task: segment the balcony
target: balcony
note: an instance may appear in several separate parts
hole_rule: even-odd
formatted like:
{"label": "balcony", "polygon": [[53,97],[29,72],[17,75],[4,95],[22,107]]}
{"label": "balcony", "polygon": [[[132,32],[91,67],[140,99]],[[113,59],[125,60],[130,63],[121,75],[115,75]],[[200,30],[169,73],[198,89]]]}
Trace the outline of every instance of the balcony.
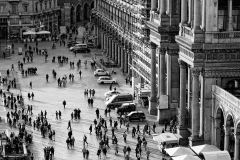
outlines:
{"label": "balcony", "polygon": [[0,12],[0,16],[7,16],[11,14],[8,12]]}
{"label": "balcony", "polygon": [[34,12],[19,12],[20,17],[21,15],[24,16],[24,15],[29,16],[34,14]]}
{"label": "balcony", "polygon": [[228,31],[224,32],[206,32],[205,36],[207,37],[205,39],[206,43],[239,43],[240,39],[240,31]]}
{"label": "balcony", "polygon": [[8,0],[8,2],[19,2],[21,0]]}

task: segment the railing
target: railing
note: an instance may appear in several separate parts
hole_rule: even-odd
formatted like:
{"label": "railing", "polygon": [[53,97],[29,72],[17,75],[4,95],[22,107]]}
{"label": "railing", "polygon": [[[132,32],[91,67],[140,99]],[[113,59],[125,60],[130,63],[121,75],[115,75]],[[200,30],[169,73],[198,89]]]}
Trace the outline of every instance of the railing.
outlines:
{"label": "railing", "polygon": [[227,39],[240,38],[240,31],[237,31],[233,32],[228,32],[214,33],[213,36],[215,39]]}
{"label": "railing", "polygon": [[0,12],[0,15],[10,15],[10,13],[8,12]]}
{"label": "railing", "polygon": [[191,29],[191,28],[184,26],[183,29],[184,34],[186,34],[191,37],[193,37],[193,33]]}
{"label": "railing", "polygon": [[228,107],[232,112],[237,113],[240,117],[240,99],[236,97],[230,93],[218,86],[214,85],[212,85],[212,90],[213,92],[225,107]]}

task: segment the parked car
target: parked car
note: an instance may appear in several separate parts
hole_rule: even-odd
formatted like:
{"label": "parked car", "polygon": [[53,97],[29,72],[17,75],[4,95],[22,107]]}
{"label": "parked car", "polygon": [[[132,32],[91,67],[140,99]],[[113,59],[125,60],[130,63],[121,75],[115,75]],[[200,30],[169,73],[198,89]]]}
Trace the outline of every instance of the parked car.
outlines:
{"label": "parked car", "polygon": [[68,49],[69,48],[75,46],[76,44],[80,44],[80,42],[74,41],[69,41],[67,44]]}
{"label": "parked car", "polygon": [[118,94],[120,94],[120,92],[115,90],[111,90],[113,91],[109,91],[104,94],[104,95],[106,98],[113,95]]}
{"label": "parked car", "polygon": [[78,53],[89,53],[90,51],[90,49],[88,48],[77,48],[72,51],[76,52],[75,51]]}
{"label": "parked car", "polygon": [[136,120],[142,121],[146,119],[144,112],[140,111],[134,111],[130,112],[127,116],[127,117],[129,121]]}
{"label": "parked car", "polygon": [[122,107],[117,108],[117,111],[115,111],[119,114],[129,113],[136,110],[136,106],[135,103],[124,103],[120,106]]}
{"label": "parked car", "polygon": [[78,43],[68,49],[71,51],[73,51],[79,48],[88,48],[88,45],[86,44]]}
{"label": "parked car", "polygon": [[96,69],[94,72],[94,76],[101,76],[106,75],[110,75],[109,72],[102,69]]}
{"label": "parked car", "polygon": [[133,101],[133,96],[130,94],[114,94],[116,95],[112,95],[106,102],[106,107],[112,109],[120,107],[123,103],[132,103]]}
{"label": "parked car", "polygon": [[117,83],[117,82],[116,78],[112,79],[111,77],[107,76],[102,76],[98,78],[97,82],[101,84],[108,83]]}

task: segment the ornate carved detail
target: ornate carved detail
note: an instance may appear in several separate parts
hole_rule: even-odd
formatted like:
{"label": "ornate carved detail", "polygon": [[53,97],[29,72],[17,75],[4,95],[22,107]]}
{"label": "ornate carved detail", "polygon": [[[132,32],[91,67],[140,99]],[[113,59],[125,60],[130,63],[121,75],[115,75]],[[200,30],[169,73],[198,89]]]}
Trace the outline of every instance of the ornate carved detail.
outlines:
{"label": "ornate carved detail", "polygon": [[178,60],[178,61],[180,68],[185,69],[186,69],[187,65],[183,60],[179,59]]}
{"label": "ornate carved detail", "polygon": [[156,49],[157,45],[155,43],[151,42],[150,41],[149,45],[151,49]]}
{"label": "ornate carved detail", "polygon": [[192,59],[194,59],[194,55],[193,52],[192,52],[189,50],[183,47],[180,47],[180,52],[184,54]]}
{"label": "ornate carved detail", "polygon": [[201,71],[201,69],[197,68],[193,68],[191,69],[193,78],[195,76],[199,76],[199,75]]}
{"label": "ornate carved detail", "polygon": [[179,49],[169,49],[167,52],[168,55],[175,56],[179,55]]}
{"label": "ornate carved detail", "polygon": [[205,72],[205,77],[210,77],[208,78],[217,77],[240,77],[240,68],[235,68],[237,69],[215,69],[207,70],[203,71]]}

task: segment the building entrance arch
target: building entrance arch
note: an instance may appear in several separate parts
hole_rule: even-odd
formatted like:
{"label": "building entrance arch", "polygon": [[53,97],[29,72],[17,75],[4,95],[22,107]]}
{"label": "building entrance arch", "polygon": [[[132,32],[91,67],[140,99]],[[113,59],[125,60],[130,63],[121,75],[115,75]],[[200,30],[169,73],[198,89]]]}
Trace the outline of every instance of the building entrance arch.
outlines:
{"label": "building entrance arch", "polygon": [[72,26],[75,22],[74,21],[75,15],[74,17],[75,13],[74,15],[75,10],[76,9],[72,6],[70,10],[70,22]]}
{"label": "building entrance arch", "polygon": [[225,131],[224,146],[224,150],[227,150],[230,154],[231,158],[235,157],[234,156],[234,148],[235,144],[234,131],[235,128],[234,123],[234,118],[231,113],[228,113],[226,118],[225,125]]}
{"label": "building entrance arch", "polygon": [[217,110],[215,120],[215,135],[216,133],[215,138],[216,136],[215,144],[220,150],[224,150],[224,137],[225,133],[224,126],[224,115],[223,110],[219,107]]}
{"label": "building entrance arch", "polygon": [[89,10],[89,6],[88,3],[85,3],[84,6],[84,21],[89,20],[90,14]]}
{"label": "building entrance arch", "polygon": [[76,8],[76,21],[77,23],[81,22],[81,5],[79,3]]}

